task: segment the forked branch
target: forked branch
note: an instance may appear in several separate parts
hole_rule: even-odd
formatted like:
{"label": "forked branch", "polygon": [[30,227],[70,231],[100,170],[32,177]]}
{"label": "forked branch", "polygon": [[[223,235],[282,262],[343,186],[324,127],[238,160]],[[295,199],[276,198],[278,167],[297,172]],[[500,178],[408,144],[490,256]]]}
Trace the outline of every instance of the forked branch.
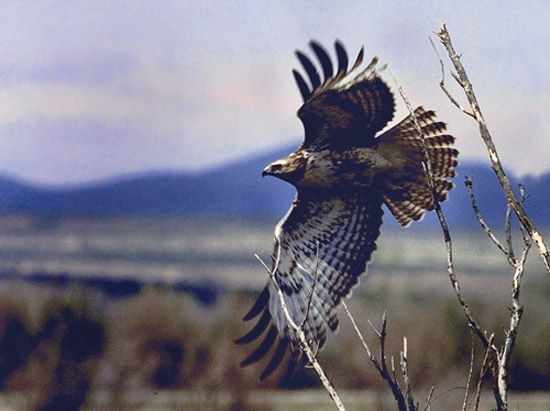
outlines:
{"label": "forked branch", "polygon": [[365,350],[368,357],[379,373],[382,378],[386,381],[392,392],[399,410],[404,411],[416,411],[418,408],[414,401],[410,386],[407,363],[407,352],[406,337],[404,340],[404,348],[400,354],[401,362],[400,360],[403,381],[405,385],[405,393],[403,393],[396,376],[395,369],[392,357],[392,373],[389,373],[385,351],[386,333],[387,320],[386,319],[386,313],[383,314],[381,331],[378,331],[371,323],[371,326],[378,337],[380,346],[380,360],[372,353],[346,304],[343,300],[341,303],[351,322],[353,327]]}
{"label": "forked branch", "polygon": [[[511,296],[512,298],[512,306],[510,310],[509,330],[505,331],[506,336],[503,348],[494,353],[494,360],[490,365],[493,376],[493,388],[499,409],[506,409],[507,405],[507,380],[508,366],[516,338],[523,311],[523,307],[519,301],[519,297],[526,259],[531,245],[530,238],[525,230],[520,227],[524,246],[519,260],[515,256],[512,247],[512,240],[510,220],[510,206],[506,214],[505,226],[506,246],[498,240],[484,220],[482,214],[477,205],[473,189],[472,179],[466,179],[465,184],[469,191],[473,209],[482,228],[493,242],[506,257],[508,262],[515,270],[513,277]],[[524,191],[523,186],[520,186],[520,200],[522,205],[526,197]]]}
{"label": "forked branch", "polygon": [[[460,60],[460,56],[455,51],[452,45],[450,36],[445,24],[442,21],[438,36],[441,42],[447,51],[449,57],[457,73],[454,77],[459,83],[464,92],[472,110],[473,116],[478,124],[481,136],[486,146],[488,152],[492,167],[495,173],[511,207],[516,214],[521,224],[527,231],[529,235],[537,247],[546,269],[550,275],[550,252],[543,238],[535,225],[527,215],[520,200],[516,196],[512,189],[496,150],[493,140],[481,111],[479,104],[473,90],[473,87]],[[443,64],[441,58],[439,63]]]}
{"label": "forked branch", "polygon": [[[509,326],[503,347],[498,350],[493,343],[493,336],[487,338],[477,334],[486,348],[486,354],[483,363],[477,393],[475,408],[479,406],[479,397],[481,386],[481,377],[488,368],[491,373],[494,396],[498,410],[507,410],[507,375],[508,365],[515,342],[523,310],[519,300],[519,296],[526,258],[531,244],[530,239],[534,241],[537,246],[547,270],[550,275],[550,256],[545,242],[533,223],[526,214],[523,207],[525,196],[523,186],[520,186],[520,198],[518,199],[512,189],[504,171],[475,95],[472,86],[460,61],[460,56],[456,54],[452,46],[450,36],[443,22],[440,31],[437,35],[446,49],[456,71],[453,75],[463,90],[472,109],[471,113],[460,106],[447,90],[444,83],[444,65],[434,45],[442,70],[442,77],[440,86],[453,104],[466,114],[474,118],[478,124],[481,136],[487,148],[492,167],[497,177],[507,199],[508,205],[505,222],[506,244],[501,243],[493,233],[484,220],[476,202],[471,179],[467,179],[465,183],[469,191],[473,209],[483,230],[506,257],[508,262],[515,269],[511,294],[512,303]],[[511,223],[511,209],[517,215],[520,225],[524,245],[520,257],[516,258],[512,246]]]}
{"label": "forked branch", "polygon": [[[453,259],[453,252],[451,235],[447,223],[436,196],[433,172],[426,142],[426,137],[410,103],[396,77],[390,69],[390,73],[392,76],[399,92],[407,107],[416,127],[419,139],[422,145],[425,156],[423,164],[428,183],[431,190],[434,207],[442,230],[446,248],[447,260],[447,272],[456,296],[461,306],[471,328],[483,344],[486,349],[489,347],[489,340],[485,332],[474,318],[469,307],[462,294],[460,284],[455,274]],[[491,347],[496,351],[496,347]]]}

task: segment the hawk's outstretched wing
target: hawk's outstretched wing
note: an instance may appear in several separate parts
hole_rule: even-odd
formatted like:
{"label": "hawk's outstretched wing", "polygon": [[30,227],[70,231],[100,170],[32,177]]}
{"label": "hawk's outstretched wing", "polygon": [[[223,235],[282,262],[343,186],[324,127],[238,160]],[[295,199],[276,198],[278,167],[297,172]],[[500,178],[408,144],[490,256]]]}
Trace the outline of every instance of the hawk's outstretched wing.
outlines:
{"label": "hawk's outstretched wing", "polygon": [[[372,254],[382,221],[382,196],[369,189],[355,192],[334,192],[327,196],[326,192],[314,192],[300,191],[287,215],[278,225],[275,232],[275,243],[272,268],[277,282],[283,293],[286,304],[293,321],[299,325],[305,317],[311,288],[316,275],[315,287],[307,319],[304,324],[304,332],[311,347],[317,349],[324,345],[328,328],[333,331],[339,326],[336,311],[341,299],[350,294],[352,287],[357,284],[359,276],[364,272]],[[279,365],[288,346],[295,360],[299,352],[295,332],[289,325],[281,306],[278,295],[271,280],[251,310],[243,319],[248,320],[260,316],[258,323],[248,334],[235,342],[248,343],[258,338],[268,329],[262,343],[241,365],[247,365],[262,358],[280,337],[272,359],[260,377],[264,379]]]}
{"label": "hawk's outstretched wing", "polygon": [[393,117],[395,105],[393,95],[383,80],[379,77],[376,68],[377,60],[376,56],[366,68],[361,69],[363,58],[363,48],[352,67],[348,72],[348,57],[344,48],[340,42],[336,41],[335,48],[338,59],[338,69],[335,75],[330,58],[322,46],[313,40],[310,45],[320,62],[324,78],[322,83],[317,70],[309,58],[299,51],[295,53],[302,64],[311,82],[311,88],[297,70],[292,71],[305,103],[297,112],[304,125],[305,131],[305,146],[319,148],[332,147],[363,146],[372,144],[375,134],[383,128]]}

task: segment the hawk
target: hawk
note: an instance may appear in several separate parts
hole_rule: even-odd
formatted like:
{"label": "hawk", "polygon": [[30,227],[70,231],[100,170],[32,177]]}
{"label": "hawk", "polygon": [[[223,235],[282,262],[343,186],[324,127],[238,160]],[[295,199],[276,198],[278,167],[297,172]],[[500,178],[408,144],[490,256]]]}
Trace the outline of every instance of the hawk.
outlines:
{"label": "hawk", "polygon": [[[413,112],[424,136],[434,179],[433,192],[429,185],[423,166],[426,156],[414,117],[410,115],[383,133],[379,133],[394,116],[395,104],[393,95],[376,68],[377,56],[363,68],[363,47],[349,71],[347,53],[339,40],[334,43],[339,68],[335,71],[327,51],[317,42],[308,43],[320,64],[322,76],[310,59],[302,51],[295,52],[308,77],[309,85],[296,69],[293,74],[304,101],[297,114],[305,128],[305,140],[295,152],[270,164],[263,170],[263,174],[279,178],[295,186],[297,194],[287,214],[276,226],[272,262],[273,277],[281,290],[290,315],[295,324],[301,323],[308,343],[314,352],[325,344],[328,331],[336,331],[338,326],[337,310],[343,297],[349,296],[366,270],[380,232],[384,203],[401,225],[406,226],[422,217],[425,210],[434,210],[434,193],[437,201],[444,201],[453,184],[448,178],[454,177],[458,151],[453,147],[454,137],[445,133],[446,124],[436,120],[435,112],[419,107]],[[245,366],[260,360],[274,347],[272,357],[259,379],[264,380],[281,364],[286,352],[290,350],[291,368],[298,362],[301,354],[296,333],[284,315],[274,282],[270,279],[250,311],[244,317],[245,322],[260,317],[253,329],[235,342],[239,344],[249,343],[264,336],[258,347],[240,366]]]}

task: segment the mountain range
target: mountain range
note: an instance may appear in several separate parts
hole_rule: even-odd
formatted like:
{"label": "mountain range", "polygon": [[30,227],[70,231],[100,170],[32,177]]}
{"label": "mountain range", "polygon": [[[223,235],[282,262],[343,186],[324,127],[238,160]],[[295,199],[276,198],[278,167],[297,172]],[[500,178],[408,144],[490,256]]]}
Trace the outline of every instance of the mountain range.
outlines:
{"label": "mountain range", "polygon": [[[0,214],[12,213],[51,216],[99,217],[104,216],[140,216],[151,217],[174,216],[212,216],[232,218],[268,217],[282,216],[287,210],[295,194],[294,187],[277,179],[261,177],[261,172],[268,163],[289,153],[291,149],[275,151],[202,172],[188,173],[169,172],[130,176],[86,185],[58,188],[22,183],[6,177],[0,178]],[[465,177],[472,177],[478,205],[488,224],[502,227],[506,209],[506,202],[495,175],[488,165],[466,162],[458,166],[455,186],[446,202],[441,204],[449,224],[464,227],[469,227],[478,224],[475,217],[464,181]],[[520,180],[512,174],[507,174],[516,189],[520,182],[524,184],[528,197],[525,203],[526,211],[538,226],[550,226],[550,215],[546,204],[550,199],[550,173],[537,177],[528,176]],[[430,226],[438,225],[435,213],[428,213],[423,224]],[[386,210],[385,223],[397,225]]]}

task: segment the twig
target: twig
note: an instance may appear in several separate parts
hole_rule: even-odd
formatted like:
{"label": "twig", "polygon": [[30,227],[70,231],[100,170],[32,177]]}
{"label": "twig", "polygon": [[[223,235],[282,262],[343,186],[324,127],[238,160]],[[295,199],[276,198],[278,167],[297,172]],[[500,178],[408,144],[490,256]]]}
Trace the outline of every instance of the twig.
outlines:
{"label": "twig", "polygon": [[504,191],[510,205],[518,217],[519,221],[527,231],[537,247],[546,269],[550,275],[550,252],[543,238],[535,225],[527,215],[521,203],[517,198],[512,190],[511,185],[505,173],[486,123],[471,84],[460,60],[460,56],[456,53],[452,45],[449,33],[444,22],[442,22],[438,36],[441,42],[444,46],[457,73],[458,80],[469,102],[476,121],[478,124],[481,136],[486,146],[493,169]]}
{"label": "twig", "polygon": [[316,246],[316,259],[315,266],[312,283],[311,288],[309,293],[306,307],[305,314],[300,324],[300,328],[302,328],[306,322],[308,317],[313,297],[318,276],[319,260],[319,241],[317,241]]}
{"label": "twig", "polygon": [[[512,293],[512,304],[509,330],[505,331],[506,337],[502,352],[496,356],[496,362],[491,369],[494,375],[496,374],[496,385],[495,389],[498,390],[497,402],[500,400],[504,408],[507,404],[507,368],[515,342],[519,325],[523,311],[523,307],[519,304],[519,296],[521,284],[526,258],[531,245],[529,236],[520,226],[523,236],[524,246],[521,256],[519,260],[515,258],[512,248],[512,242],[510,226],[511,213],[511,209],[510,205],[508,206],[505,223],[505,227],[507,246],[506,248],[498,241],[484,221],[482,216],[477,206],[476,200],[473,191],[471,179],[467,179],[465,183],[469,191],[473,208],[480,223],[484,230],[499,249],[505,254],[510,265],[516,269],[513,278]],[[521,204],[525,199],[524,186],[520,186],[520,198]]]}
{"label": "twig", "polygon": [[[486,368],[490,355],[491,351],[488,347],[485,351],[485,355],[480,369],[480,373],[476,390],[476,394],[474,411],[478,411],[482,388],[483,378],[488,368]],[[494,333],[488,338],[491,346],[494,338]]]}
{"label": "twig", "polygon": [[473,191],[472,180],[471,178],[465,178],[465,184],[469,193],[472,206],[479,223],[484,231],[495,245],[505,254],[509,262],[513,266],[515,263],[513,255],[511,251],[511,241],[509,231],[510,223],[507,215],[505,225],[507,233],[506,237],[507,237],[508,248],[503,245],[496,237],[492,232],[489,227],[485,222],[481,213],[477,205],[477,202]]}
{"label": "twig", "polygon": [[426,403],[422,411],[428,411],[430,408],[431,403],[435,388],[433,385],[432,387],[431,387],[426,400]]}
{"label": "twig", "polygon": [[513,279],[512,292],[512,304],[510,322],[510,327],[506,334],[506,338],[503,351],[499,363],[498,383],[501,397],[506,401],[506,397],[507,385],[506,381],[507,373],[507,369],[516,338],[519,325],[523,312],[523,308],[519,301],[519,296],[526,258],[531,245],[529,241],[529,237],[524,237],[524,246],[520,258],[516,262],[515,271]]}
{"label": "twig", "polygon": [[[512,241],[511,232],[511,217],[512,209],[509,203],[508,202],[507,207],[505,222],[505,231],[507,246],[507,248],[510,254],[515,261],[515,256],[514,254]],[[523,229],[521,225],[520,224],[520,228]]]}
{"label": "twig", "polygon": [[277,292],[281,306],[288,323],[294,330],[296,334],[300,348],[306,355],[310,363],[317,373],[325,389],[339,410],[346,410],[337,392],[317,360],[315,355],[309,346],[303,328],[295,323],[290,315],[282,292],[276,279],[275,274],[278,264],[280,256],[280,248],[279,248],[274,270],[270,270],[268,267],[259,256],[255,254],[255,256],[260,262],[269,274],[272,281]]}
{"label": "twig", "polygon": [[439,85],[442,90],[453,104],[460,110],[465,114],[474,118],[476,117],[456,101],[452,95],[447,89],[445,85],[445,71],[443,62],[435,45],[429,36],[429,40],[440,63],[441,69],[441,79]]}
{"label": "twig", "polygon": [[403,339],[403,349],[400,354],[400,364],[402,372],[402,376],[405,387],[405,399],[407,403],[408,410],[416,410],[417,408],[412,395],[409,377],[408,374],[407,340],[405,336]]}
{"label": "twig", "polygon": [[372,354],[363,336],[352,315],[344,301],[341,302],[341,303],[351,322],[366,352],[369,359],[372,362],[382,378],[386,381],[391,389],[397,404],[399,410],[408,410],[406,401],[397,381],[392,356],[392,370],[393,378],[390,374],[387,368],[385,354],[386,322],[386,313],[383,314],[382,323],[382,328],[379,333],[369,320],[369,323],[378,337],[380,342],[380,360],[377,359],[375,355]]}
{"label": "twig", "polygon": [[[343,308],[349,317],[353,327],[365,350],[369,358],[374,364],[377,369],[380,369],[380,364],[379,364],[377,359],[376,358],[371,352],[364,338],[353,317],[347,306],[343,300],[341,302]],[[380,335],[378,335],[379,337],[380,339]]]}
{"label": "twig", "polygon": [[466,411],[467,409],[468,401],[470,392],[470,388],[472,380],[474,364],[474,357],[475,359],[474,350],[474,346],[473,333],[470,335],[472,336],[471,347],[470,366],[468,376],[463,403],[462,411]]}

